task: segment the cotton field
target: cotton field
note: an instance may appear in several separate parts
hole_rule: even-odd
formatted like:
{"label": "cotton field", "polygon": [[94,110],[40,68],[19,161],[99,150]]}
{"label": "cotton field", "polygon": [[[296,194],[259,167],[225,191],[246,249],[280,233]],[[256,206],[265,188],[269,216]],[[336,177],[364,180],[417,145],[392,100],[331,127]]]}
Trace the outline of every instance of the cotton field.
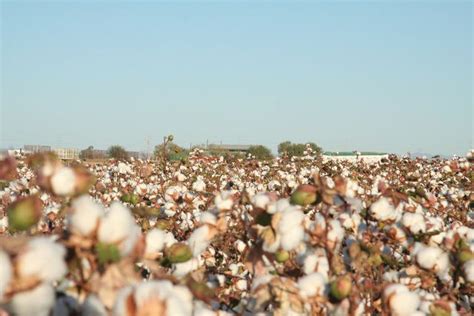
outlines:
{"label": "cotton field", "polygon": [[0,315],[39,316],[54,315],[134,316],[155,315],[399,315],[472,315],[474,305],[474,229],[473,150],[462,158],[426,160],[388,155],[375,160],[323,159],[308,150],[306,156],[262,161],[229,157],[209,157],[197,148],[186,161],[145,161],[139,160],[65,163],[51,154],[38,154],[30,156],[3,157],[0,164]]}

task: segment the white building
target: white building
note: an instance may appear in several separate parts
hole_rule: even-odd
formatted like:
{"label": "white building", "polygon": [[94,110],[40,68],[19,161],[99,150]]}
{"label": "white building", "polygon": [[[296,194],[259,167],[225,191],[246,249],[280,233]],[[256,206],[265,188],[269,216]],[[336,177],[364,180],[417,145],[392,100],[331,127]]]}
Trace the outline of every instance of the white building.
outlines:
{"label": "white building", "polygon": [[70,148],[56,148],[52,150],[60,159],[67,160],[72,160],[79,159],[79,155],[80,151],[78,149]]}

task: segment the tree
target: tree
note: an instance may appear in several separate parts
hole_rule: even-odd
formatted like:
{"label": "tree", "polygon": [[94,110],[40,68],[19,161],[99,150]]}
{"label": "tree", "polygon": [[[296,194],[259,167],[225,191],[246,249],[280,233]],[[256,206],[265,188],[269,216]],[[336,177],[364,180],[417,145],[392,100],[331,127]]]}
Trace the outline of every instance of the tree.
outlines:
{"label": "tree", "polygon": [[256,159],[261,160],[268,160],[273,158],[273,156],[269,148],[266,147],[262,145],[254,145],[256,146],[252,146],[248,149],[248,153],[255,157]]}
{"label": "tree", "polygon": [[179,160],[184,159],[189,155],[189,151],[183,148],[172,142],[168,142],[168,143],[155,146],[154,153],[155,158],[159,158],[160,157],[165,153],[167,161],[168,160]]}
{"label": "tree", "polygon": [[316,143],[310,142],[305,144],[297,143],[291,143],[290,141],[287,141],[280,143],[278,147],[278,153],[281,155],[286,155],[290,157],[295,156],[304,156],[305,150],[306,152],[307,145],[312,149],[315,154],[320,155],[322,151],[322,148],[315,144]]}
{"label": "tree", "polygon": [[121,146],[119,145],[114,145],[110,147],[109,148],[107,151],[109,157],[119,160],[126,160],[129,158],[128,155],[127,151]]}
{"label": "tree", "polygon": [[95,158],[94,155],[94,148],[93,146],[89,146],[88,148],[81,151],[80,150],[79,157],[79,158],[83,160],[86,159],[91,159]]}

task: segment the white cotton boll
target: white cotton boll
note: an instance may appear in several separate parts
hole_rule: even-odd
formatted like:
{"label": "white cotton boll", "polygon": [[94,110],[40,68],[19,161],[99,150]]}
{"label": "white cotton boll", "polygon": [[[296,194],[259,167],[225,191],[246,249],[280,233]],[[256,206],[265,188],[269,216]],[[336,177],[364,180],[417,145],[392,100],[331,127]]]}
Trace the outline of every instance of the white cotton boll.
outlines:
{"label": "white cotton boll", "polygon": [[204,302],[197,300],[194,302],[193,315],[194,316],[214,316],[218,315],[217,313],[207,307]]}
{"label": "white cotton boll", "polygon": [[82,306],[82,310],[81,315],[84,316],[107,316],[108,314],[104,306],[97,296],[92,294],[87,297]]}
{"label": "white cotton boll", "polygon": [[0,219],[0,232],[5,231],[8,227],[8,218],[9,217],[5,216],[4,217]]}
{"label": "white cotton boll", "polygon": [[193,271],[199,268],[201,265],[200,261],[196,258],[192,258],[192,259],[182,263],[174,264],[173,267],[172,272],[173,270],[173,275],[180,277],[184,276]]}
{"label": "white cotton boll", "polygon": [[186,180],[186,176],[180,172],[177,172],[175,175],[176,179],[180,182],[184,182]]}
{"label": "white cotton boll", "polygon": [[304,237],[304,231],[302,227],[298,226],[296,226],[296,227],[279,235],[281,236],[280,243],[282,249],[289,251],[295,248],[303,241]]}
{"label": "white cotton boll", "polygon": [[375,202],[371,205],[370,210],[370,214],[376,219],[380,221],[393,220],[397,219],[396,218],[397,214],[394,207],[387,198],[383,197],[381,197]]}
{"label": "white cotton boll", "polygon": [[247,247],[245,243],[239,239],[235,241],[234,246],[237,250],[238,252],[243,253],[246,248]]}
{"label": "white cotton boll", "polygon": [[12,277],[12,268],[10,259],[8,255],[4,252],[0,250],[0,301],[2,301],[3,296],[4,292],[10,281]]}
{"label": "white cotton boll", "polygon": [[271,244],[264,241],[263,246],[262,244],[262,249],[267,252],[274,253],[279,249],[281,241],[281,237],[278,233],[275,237],[275,240]]}
{"label": "white cotton boll", "polygon": [[50,311],[53,306],[55,298],[54,288],[49,283],[43,283],[33,289],[28,291],[20,292],[14,295],[10,302],[6,305],[6,309],[13,315],[18,316],[29,316],[33,315],[38,316],[46,316],[50,315]]}
{"label": "white cotton boll", "polygon": [[267,208],[267,206],[271,201],[271,200],[267,193],[261,192],[252,197],[252,203],[256,208],[265,209]]}
{"label": "white cotton boll", "polygon": [[328,278],[330,268],[329,263],[325,250],[322,248],[317,248],[315,252],[311,252],[311,253],[303,257],[302,261],[303,267],[303,272],[308,275],[314,272],[317,272]]}
{"label": "white cotton boll", "polygon": [[338,220],[333,220],[329,221],[329,227],[327,235],[327,240],[335,245],[340,245],[340,244],[344,238],[345,232],[340,223]]}
{"label": "white cotton boll", "polygon": [[278,201],[271,203],[267,206],[267,213],[272,214],[273,214],[277,212],[282,212],[290,206],[290,204],[289,199],[279,199]]}
{"label": "white cotton boll", "polygon": [[421,233],[426,231],[426,223],[424,218],[422,214],[416,213],[405,213],[403,216],[402,220],[402,224],[407,228],[414,234],[416,234]]}
{"label": "white cotton boll", "polygon": [[209,238],[209,227],[206,225],[200,227],[194,231],[193,232],[187,241],[189,246],[193,253],[193,257],[198,257],[208,246],[210,241]]}
{"label": "white cotton boll", "polygon": [[204,192],[206,188],[206,186],[205,182],[201,179],[198,178],[192,185],[192,189],[197,192]]}
{"label": "white cotton boll", "polygon": [[399,284],[392,284],[387,287],[384,292],[384,296],[387,298],[390,309],[393,315],[398,316],[410,316],[417,311],[420,304],[420,298],[416,293],[410,292],[406,286]]}
{"label": "white cotton boll", "polygon": [[471,259],[464,263],[463,268],[466,279],[466,281],[470,283],[474,283],[474,259]]}
{"label": "white cotton boll", "polygon": [[127,306],[128,298],[133,292],[134,288],[131,286],[127,287],[125,287],[119,290],[116,296],[115,302],[113,307],[112,314],[114,316],[128,316],[128,310]]}
{"label": "white cotton boll", "polygon": [[312,273],[299,279],[297,284],[302,297],[307,298],[315,296],[320,296],[324,295],[327,283],[326,278],[322,274],[318,273]]}
{"label": "white cotton boll", "polygon": [[132,171],[130,166],[122,162],[119,162],[117,169],[118,173],[123,174],[128,174],[132,173]]}
{"label": "white cotton boll", "polygon": [[278,233],[283,234],[295,228],[298,228],[303,229],[302,225],[301,225],[303,221],[305,216],[304,213],[297,208],[295,207],[288,207],[282,213],[282,215],[277,228]]}
{"label": "white cotton boll", "polygon": [[124,206],[118,202],[113,202],[109,210],[101,221],[98,232],[98,238],[100,242],[109,243],[114,243],[125,239],[128,235],[133,229],[136,224],[134,219],[130,211]]}
{"label": "white cotton boll", "polygon": [[29,241],[26,251],[20,254],[17,260],[17,266],[18,272],[21,277],[35,276],[46,282],[52,282],[60,279],[67,273],[67,267],[64,259],[66,252],[64,246],[56,243],[49,238],[45,237],[36,237]]}
{"label": "white cotton boll", "polygon": [[414,251],[416,258],[417,263],[424,269],[432,270],[440,274],[442,274],[449,269],[449,255],[441,249],[437,247],[426,246],[421,244],[421,246],[415,247],[416,251]]}
{"label": "white cotton boll", "polygon": [[234,202],[232,198],[232,192],[228,191],[224,191],[216,195],[214,202],[216,206],[219,210],[229,210],[233,207]]}
{"label": "white cotton boll", "polygon": [[169,294],[167,298],[166,303],[167,315],[172,316],[176,315],[191,316],[193,313],[193,307],[192,303],[193,301],[193,297],[190,291],[186,287],[182,286],[174,286],[172,290]]}
{"label": "white cotton boll", "polygon": [[104,212],[102,207],[93,201],[91,197],[85,195],[75,199],[72,203],[72,214],[69,215],[68,219],[68,223],[71,230],[75,233],[77,233],[83,236],[88,236],[97,228],[99,220],[103,216]]}
{"label": "white cotton boll", "polygon": [[145,255],[146,256],[153,256],[162,251],[166,245],[166,237],[167,233],[165,231],[158,229],[153,229],[147,232],[145,242],[146,242]]}
{"label": "white cotton boll", "polygon": [[215,225],[217,221],[217,219],[215,215],[209,212],[203,212],[200,217],[200,222],[204,224],[208,224]]}
{"label": "white cotton boll", "polygon": [[76,181],[76,176],[73,169],[67,167],[63,167],[56,171],[51,178],[51,184],[53,192],[57,195],[62,196],[73,195]]}
{"label": "white cotton boll", "polygon": [[247,290],[247,285],[248,287],[247,281],[243,279],[239,280],[238,280],[235,285],[237,289],[243,291]]}

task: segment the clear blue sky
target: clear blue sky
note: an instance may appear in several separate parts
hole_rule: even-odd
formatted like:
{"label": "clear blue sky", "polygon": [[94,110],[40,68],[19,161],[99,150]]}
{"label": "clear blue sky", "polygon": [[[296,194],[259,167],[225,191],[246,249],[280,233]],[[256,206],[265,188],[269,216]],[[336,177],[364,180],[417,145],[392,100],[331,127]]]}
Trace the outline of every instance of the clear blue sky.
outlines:
{"label": "clear blue sky", "polygon": [[93,1],[40,3],[36,2],[2,1],[1,72],[1,147],[17,146],[29,143],[82,148],[92,145],[100,149],[116,143],[135,150],[146,149],[145,138],[153,144],[160,142],[164,134],[172,133],[180,145],[210,142],[265,144],[274,150],[280,141],[314,141],[328,150],[375,150],[402,153],[409,151],[449,154],[465,154],[473,145],[473,84],[472,80],[473,10],[471,1],[375,2],[229,2],[222,3],[186,2],[127,2]]}

